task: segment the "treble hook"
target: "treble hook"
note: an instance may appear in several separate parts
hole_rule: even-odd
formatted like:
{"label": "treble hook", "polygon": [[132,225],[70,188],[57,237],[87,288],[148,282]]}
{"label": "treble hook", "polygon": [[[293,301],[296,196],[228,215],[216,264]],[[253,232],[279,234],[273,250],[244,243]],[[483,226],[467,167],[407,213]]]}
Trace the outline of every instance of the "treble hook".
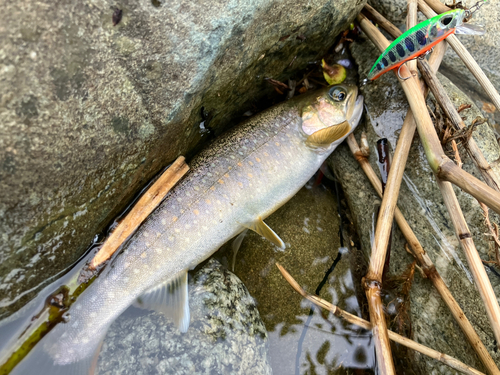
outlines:
{"label": "treble hook", "polygon": [[[399,66],[398,69],[397,74],[399,78],[400,79],[404,81],[405,81],[411,78],[413,76],[411,75],[407,77],[402,77],[400,74],[400,70],[402,66],[406,64],[406,62],[405,62]],[[413,60],[412,58],[411,60]]]}
{"label": "treble hook", "polygon": [[398,77],[402,80],[407,80],[411,78],[411,76],[407,77],[403,77],[400,75],[400,71],[401,67],[409,61],[418,59],[420,60],[424,60],[428,54],[429,54],[434,51],[433,50],[434,47],[431,48],[422,54],[406,61],[402,64],[399,67],[397,73]]}

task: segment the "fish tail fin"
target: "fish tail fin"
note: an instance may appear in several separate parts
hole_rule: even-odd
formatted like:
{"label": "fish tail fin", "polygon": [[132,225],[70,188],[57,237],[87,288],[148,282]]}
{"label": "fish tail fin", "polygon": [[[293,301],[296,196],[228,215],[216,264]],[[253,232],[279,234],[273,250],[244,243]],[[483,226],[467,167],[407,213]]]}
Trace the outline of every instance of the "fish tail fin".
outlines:
{"label": "fish tail fin", "polygon": [[61,324],[59,324],[40,341],[27,355],[21,362],[14,367],[10,375],[38,375],[42,374],[59,375],[94,375],[100,350],[105,336],[106,330],[93,338],[90,342],[86,343],[82,346],[86,354],[80,355],[83,350],[78,353],[74,353],[69,347],[66,352],[59,351],[62,347],[60,333],[61,329],[57,330]]}

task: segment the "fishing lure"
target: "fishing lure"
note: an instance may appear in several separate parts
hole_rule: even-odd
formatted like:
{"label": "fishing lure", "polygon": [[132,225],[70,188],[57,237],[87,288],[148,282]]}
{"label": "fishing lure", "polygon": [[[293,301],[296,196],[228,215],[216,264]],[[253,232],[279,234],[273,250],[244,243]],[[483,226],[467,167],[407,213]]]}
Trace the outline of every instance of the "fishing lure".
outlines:
{"label": "fishing lure", "polygon": [[368,80],[374,80],[388,71],[397,68],[399,77],[405,79],[399,75],[399,69],[402,64],[425,54],[432,49],[432,47],[450,35],[455,33],[460,34],[479,35],[483,35],[485,31],[482,27],[463,23],[472,17],[472,11],[469,9],[455,9],[436,16],[418,24],[397,38],[381,55],[377,60],[371,69],[368,75]]}

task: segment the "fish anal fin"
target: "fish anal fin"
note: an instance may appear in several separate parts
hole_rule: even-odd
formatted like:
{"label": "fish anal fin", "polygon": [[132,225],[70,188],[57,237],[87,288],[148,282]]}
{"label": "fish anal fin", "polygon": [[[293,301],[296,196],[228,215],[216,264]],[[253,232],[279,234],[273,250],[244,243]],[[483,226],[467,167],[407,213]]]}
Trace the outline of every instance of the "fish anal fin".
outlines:
{"label": "fish anal fin", "polygon": [[237,254],[245,236],[248,230],[249,229],[246,229],[237,236],[235,238],[232,243],[233,256],[232,265],[232,272],[234,272],[236,259]]}
{"label": "fish anal fin", "polygon": [[282,249],[285,249],[285,245],[281,238],[259,217],[258,219],[251,223],[244,224],[245,227],[255,232],[264,237],[274,244]]}
{"label": "fish anal fin", "polygon": [[159,312],[172,319],[181,332],[186,332],[189,326],[190,317],[188,297],[187,270],[181,272],[176,277],[171,278],[148,290],[140,296],[134,306],[146,309],[150,309]]}

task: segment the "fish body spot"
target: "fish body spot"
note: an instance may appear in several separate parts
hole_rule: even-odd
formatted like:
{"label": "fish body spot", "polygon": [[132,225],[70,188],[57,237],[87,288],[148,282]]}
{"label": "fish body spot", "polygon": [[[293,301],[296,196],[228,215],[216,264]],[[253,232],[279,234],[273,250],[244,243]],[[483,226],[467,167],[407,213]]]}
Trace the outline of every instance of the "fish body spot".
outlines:
{"label": "fish body spot", "polygon": [[146,252],[143,252],[140,257],[144,259],[144,257],[145,259],[147,255]]}
{"label": "fish body spot", "polygon": [[178,219],[177,215],[176,217],[175,215],[172,219],[172,222],[176,222]]}
{"label": "fish body spot", "polygon": [[221,179],[219,179],[218,182],[220,184],[224,184],[224,181]]}
{"label": "fish body spot", "polygon": [[175,228],[175,232],[178,233],[181,231],[177,228]]}
{"label": "fish body spot", "polygon": [[394,53],[391,51],[389,51],[388,54],[391,61],[394,62],[396,61],[396,57]]}
{"label": "fish body spot", "polygon": [[249,161],[248,160],[248,164],[251,166],[253,166],[253,162]]}
{"label": "fish body spot", "polygon": [[166,223],[167,223],[165,219],[162,219],[161,221],[162,225],[166,225]]}
{"label": "fish body spot", "polygon": [[199,215],[199,210],[195,209],[194,208],[193,212],[195,215]]}
{"label": "fish body spot", "polygon": [[208,199],[207,199],[205,201],[207,204],[211,204],[211,201]]}
{"label": "fish body spot", "polygon": [[159,254],[161,254],[162,253],[162,249],[158,247],[156,249],[155,247],[155,252]]}
{"label": "fish body spot", "polygon": [[229,176],[226,172],[224,175],[224,177],[229,178]]}
{"label": "fish body spot", "polygon": [[210,189],[210,190],[215,191],[215,186],[211,186]]}
{"label": "fish body spot", "polygon": [[384,66],[388,66],[388,63],[387,59],[384,58],[386,57],[382,58],[382,63],[383,61]]}
{"label": "fish body spot", "polygon": [[255,160],[260,163],[261,161],[262,160],[257,157],[255,157]]}
{"label": "fish body spot", "polygon": [[249,178],[253,178],[253,175],[250,173],[247,174]]}

